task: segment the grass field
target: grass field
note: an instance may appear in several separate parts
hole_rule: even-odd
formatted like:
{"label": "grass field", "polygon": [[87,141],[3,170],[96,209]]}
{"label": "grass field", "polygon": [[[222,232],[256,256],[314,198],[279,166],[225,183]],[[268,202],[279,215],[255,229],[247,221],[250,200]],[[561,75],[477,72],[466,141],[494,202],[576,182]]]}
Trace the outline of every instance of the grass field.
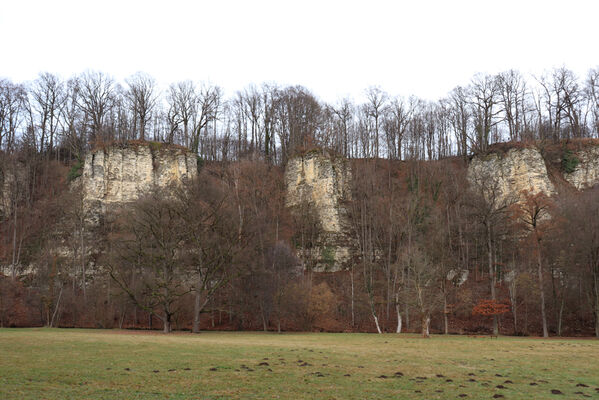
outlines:
{"label": "grass field", "polygon": [[231,398],[280,399],[320,398],[325,399],[492,399],[599,398],[599,340],[504,338],[499,339],[437,336],[427,340],[411,335],[337,334],[281,334],[211,332],[197,335],[98,330],[19,329],[0,329],[0,399],[227,399]]}

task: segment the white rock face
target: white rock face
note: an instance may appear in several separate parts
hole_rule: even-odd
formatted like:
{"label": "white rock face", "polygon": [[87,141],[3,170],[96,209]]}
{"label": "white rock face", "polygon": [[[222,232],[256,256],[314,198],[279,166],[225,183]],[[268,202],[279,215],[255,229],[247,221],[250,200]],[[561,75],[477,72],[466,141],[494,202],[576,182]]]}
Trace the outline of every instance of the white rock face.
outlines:
{"label": "white rock face", "polygon": [[153,149],[147,144],[114,146],[103,149],[98,149],[88,153],[85,159],[83,174],[80,179],[84,196],[84,202],[89,209],[93,220],[97,221],[100,215],[115,206],[134,201],[143,193],[155,186],[164,187],[171,183],[191,179],[197,175],[196,157],[184,149],[165,145],[157,146]]}
{"label": "white rock face", "polygon": [[572,173],[564,173],[564,178],[577,189],[580,190],[587,189],[599,184],[599,146],[594,146],[588,147],[576,152],[576,156],[580,161]]}
{"label": "white rock face", "polygon": [[14,176],[6,171],[0,171],[2,173],[0,176],[0,216],[7,216],[11,214],[12,210],[12,189],[14,178]]}
{"label": "white rock face", "polygon": [[11,167],[7,165],[2,166],[5,168],[0,168],[0,218],[10,215],[13,210],[13,196],[15,192],[20,190],[16,188],[23,185],[23,182],[27,182],[26,175],[29,169],[22,162],[18,162]]}
{"label": "white rock face", "polygon": [[340,158],[332,158],[316,152],[310,152],[305,155],[295,157],[289,160],[285,170],[286,194],[286,205],[296,212],[302,204],[308,204],[315,212],[322,230],[319,240],[320,254],[316,271],[339,271],[351,257],[350,246],[351,240],[348,234],[350,230],[347,212],[343,202],[351,198],[351,170],[347,160]]}
{"label": "white rock face", "polygon": [[546,166],[541,154],[536,148],[513,148],[503,155],[493,153],[481,156],[474,156],[468,168],[468,179],[471,185],[482,188],[488,201],[490,197],[495,197],[495,202],[498,206],[520,201],[522,200],[522,192],[526,190],[530,194],[534,195],[540,193],[550,196],[556,193],[555,187],[549,178]]}
{"label": "white rock face", "polygon": [[452,269],[446,274],[446,279],[453,282],[456,286],[461,286],[468,280],[469,274],[469,270],[467,269]]}

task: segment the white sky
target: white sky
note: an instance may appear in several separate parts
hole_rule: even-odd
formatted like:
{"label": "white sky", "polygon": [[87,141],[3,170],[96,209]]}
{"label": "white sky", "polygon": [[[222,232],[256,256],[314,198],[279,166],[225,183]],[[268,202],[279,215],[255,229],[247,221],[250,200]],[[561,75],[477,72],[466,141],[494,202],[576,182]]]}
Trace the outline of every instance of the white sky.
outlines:
{"label": "white sky", "polygon": [[222,86],[228,96],[252,83],[272,82],[304,85],[325,101],[333,102],[347,95],[360,101],[367,86],[378,85],[391,94],[416,95],[431,99],[440,98],[458,84],[466,84],[475,72],[494,73],[511,68],[538,74],[553,67],[565,65],[582,77],[589,68],[599,66],[599,0],[525,0],[353,1],[299,0],[291,1],[233,0],[192,1],[170,0],[155,1],[99,0],[59,1],[0,0],[0,76],[20,82],[34,79],[41,71],[54,72],[65,78],[88,69],[101,70],[121,80],[139,70],[152,74],[162,86],[180,80],[207,81]]}

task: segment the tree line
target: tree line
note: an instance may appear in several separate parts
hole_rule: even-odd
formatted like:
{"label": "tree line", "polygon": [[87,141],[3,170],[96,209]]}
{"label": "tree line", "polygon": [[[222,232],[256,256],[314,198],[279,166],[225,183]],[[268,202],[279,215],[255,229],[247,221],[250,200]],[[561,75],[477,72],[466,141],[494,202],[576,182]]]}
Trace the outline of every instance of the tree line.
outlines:
{"label": "tree line", "polygon": [[[320,102],[305,87],[250,87],[226,100],[218,87],[179,82],[160,95],[154,80],[138,73],[121,86],[104,73],[88,72],[67,81],[44,73],[34,82],[21,85],[2,80],[0,102],[0,234],[0,326],[23,325],[161,328],[198,330],[207,328],[289,330],[484,332],[551,335],[599,333],[599,247],[596,236],[599,215],[594,188],[578,194],[565,191],[551,198],[525,193],[513,194],[520,199],[498,197],[493,178],[471,186],[465,181],[466,157],[474,152],[503,151],[498,141],[541,143],[546,160],[565,160],[597,135],[597,70],[591,70],[585,80],[578,79],[565,67],[535,79],[530,88],[519,73],[512,71],[494,76],[475,76],[469,86],[456,89],[440,102],[390,97],[379,88],[369,88],[364,105],[344,100],[334,107]],[[77,177],[77,160],[96,144],[155,140],[187,147],[203,160],[197,182],[186,182],[186,190],[149,191],[137,203],[105,218],[97,228],[88,228],[81,190],[69,183]],[[314,210],[307,203],[298,216],[284,206],[283,166],[288,157],[317,146],[352,159],[351,201],[346,204],[355,254],[344,272],[314,275],[308,249],[318,251],[320,230]],[[506,148],[525,145],[511,142]]]}
{"label": "tree line", "polygon": [[[233,329],[354,331],[467,333],[485,332],[522,335],[599,335],[599,243],[596,236],[599,217],[596,187],[582,192],[563,191],[553,197],[525,192],[508,196],[500,195],[497,181],[487,177],[474,185],[466,181],[467,160],[457,157],[437,161],[366,159],[352,160],[351,200],[346,202],[353,253],[341,272],[313,273],[318,253],[322,251],[321,230],[316,211],[309,202],[292,211],[285,206],[285,187],[282,168],[260,160],[247,159],[229,163],[206,162],[195,180],[169,189],[149,190],[136,202],[106,215],[96,227],[87,226],[81,190],[66,183],[67,167],[51,160],[31,166],[37,176],[23,175],[37,190],[29,200],[2,218],[0,255],[3,267],[0,283],[0,325],[21,325],[160,328],[167,332],[173,329]],[[563,142],[545,151],[563,152]]]}
{"label": "tree line", "polygon": [[22,145],[48,156],[80,158],[93,144],[137,139],[179,144],[185,146],[205,160],[214,161],[237,160],[246,156],[260,157],[274,164],[283,164],[294,151],[314,144],[331,149],[348,158],[386,158],[396,160],[435,159],[484,151],[493,143],[507,141],[551,140],[597,137],[599,124],[599,68],[590,69],[582,79],[564,66],[537,76],[526,76],[514,69],[493,75],[475,74],[468,85],[454,87],[444,98],[435,101],[425,100],[413,95],[393,96],[378,87],[366,88],[362,104],[346,97],[333,104],[324,103],[306,88],[299,86],[282,87],[275,84],[251,85],[227,97],[218,85],[188,81],[175,82],[162,91],[152,76],[139,72],[120,82],[103,72],[91,71],[66,79],[50,73],[42,73],[32,82],[16,83],[0,78],[0,150],[10,153]]}
{"label": "tree line", "polygon": [[[599,336],[599,269],[595,228],[597,221],[597,187],[581,192],[565,190],[550,197],[543,193],[520,193],[502,194],[499,181],[492,170],[467,182],[464,161],[447,159],[439,161],[410,161],[394,166],[383,161],[364,160],[355,168],[354,196],[351,202],[352,223],[359,251],[350,272],[363,280],[364,300],[369,306],[371,318],[379,332],[390,329],[389,323],[397,323],[395,331],[401,331],[403,323],[414,317],[421,324],[420,331],[427,334],[433,319],[437,330],[447,333],[481,329],[495,333],[530,334],[532,330],[543,336],[581,333],[586,330]],[[566,152],[563,143],[543,150],[550,159]]]}

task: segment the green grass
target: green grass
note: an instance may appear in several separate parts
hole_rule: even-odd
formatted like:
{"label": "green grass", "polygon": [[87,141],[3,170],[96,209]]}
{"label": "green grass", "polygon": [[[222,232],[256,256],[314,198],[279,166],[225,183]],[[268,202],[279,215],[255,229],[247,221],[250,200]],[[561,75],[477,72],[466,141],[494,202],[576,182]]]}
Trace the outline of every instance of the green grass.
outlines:
{"label": "green grass", "polygon": [[[324,334],[203,333],[198,335],[89,330],[43,329],[0,329],[0,399],[227,399],[231,398],[280,399],[320,398],[327,399],[458,399],[462,393],[471,399],[489,399],[499,393],[507,399],[584,398],[579,392],[595,398],[599,396],[599,343],[595,340],[575,340],[512,338],[499,339],[437,336],[427,340],[412,335]],[[550,394],[553,388],[563,392],[562,396]],[[404,373],[402,377],[395,377],[396,372]],[[506,389],[495,388],[502,384]]]}

